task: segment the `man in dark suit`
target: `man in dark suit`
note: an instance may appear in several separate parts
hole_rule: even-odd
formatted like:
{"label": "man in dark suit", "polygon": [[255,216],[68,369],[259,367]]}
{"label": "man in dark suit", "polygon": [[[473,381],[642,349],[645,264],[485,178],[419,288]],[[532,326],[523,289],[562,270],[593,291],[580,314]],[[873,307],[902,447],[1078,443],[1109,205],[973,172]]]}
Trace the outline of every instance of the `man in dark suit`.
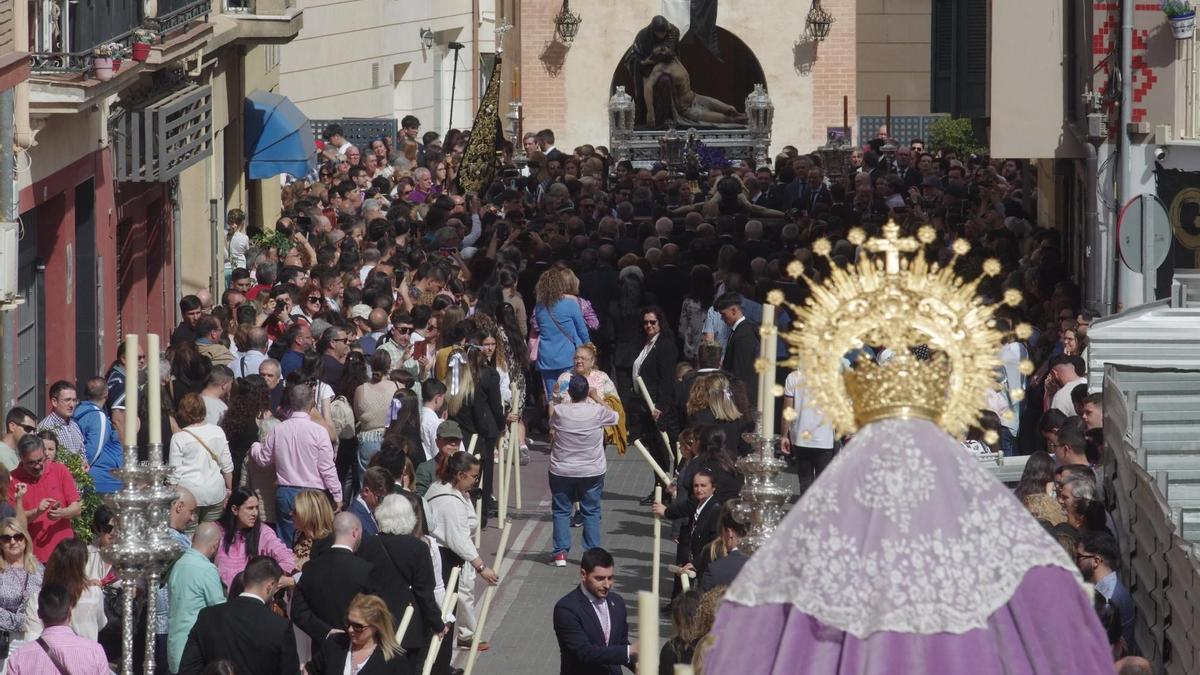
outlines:
{"label": "man in dark suit", "polygon": [[732,511],[723,508],[719,522],[722,540],[728,551],[726,555],[709,563],[700,578],[698,586],[702,594],[718,586],[731,584],[750,557],[738,549],[740,541],[746,534],[746,526],[732,516]]}
{"label": "man in dark suit", "polygon": [[689,273],[678,266],[680,248],[675,244],[667,242],[662,248],[661,265],[648,276],[645,284],[654,294],[659,304],[662,308],[671,327],[678,334],[678,323],[684,298],[688,291]]}
{"label": "man in dark suit", "polygon": [[363,531],[359,518],[354,513],[342,512],[334,518],[334,543],[325,554],[313,558],[306,564],[293,597],[292,617],[296,625],[312,639],[312,653],[319,653],[324,640],[343,626],[349,604],[357,594],[368,592],[369,578],[373,568],[371,563],[354,555],[362,541]]}
{"label": "man in dark suit", "polygon": [[221,604],[202,609],[191,631],[180,662],[179,675],[200,675],[209,664],[224,659],[230,661],[239,675],[295,675],[300,669],[293,628],[289,620],[274,613],[266,604],[279,587],[283,571],[273,558],[256,555],[247,565],[243,574],[244,593]]}
{"label": "man in dark suit", "polygon": [[759,355],[760,340],[759,333],[759,325],[748,320],[743,312],[741,296],[737,292],[730,291],[721,295],[715,303],[715,307],[726,325],[730,327],[731,331],[726,347],[722,366],[724,370],[731,372],[739,380],[746,384],[747,394],[751,409],[757,408],[758,387],[754,385],[759,381],[755,366],[755,362]]}
{"label": "man in dark suit", "polygon": [[611,591],[614,574],[614,561],[610,553],[601,548],[593,548],[584,553],[581,563],[580,585],[557,602],[553,614],[554,631],[560,648],[560,675],[620,675],[622,665],[631,669],[637,658],[637,645],[629,643],[626,605],[621,597]]}
{"label": "man in dark suit", "polygon": [[566,159],[566,155],[555,147],[555,137],[554,132],[550,129],[544,129],[537,133],[537,142],[540,149],[548,161],[561,161]]}

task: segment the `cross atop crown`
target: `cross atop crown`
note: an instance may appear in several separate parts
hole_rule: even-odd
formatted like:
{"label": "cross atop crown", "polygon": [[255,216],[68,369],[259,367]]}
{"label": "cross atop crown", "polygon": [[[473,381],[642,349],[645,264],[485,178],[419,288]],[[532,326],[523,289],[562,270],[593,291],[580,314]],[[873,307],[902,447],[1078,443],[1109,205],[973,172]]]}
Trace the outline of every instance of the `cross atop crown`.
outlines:
{"label": "cross atop crown", "polygon": [[899,253],[911,253],[919,249],[922,244],[914,237],[899,237],[900,229],[895,222],[889,220],[887,224],[883,226],[883,238],[873,238],[863,243],[868,251],[885,254],[885,269],[887,274],[898,274],[900,270],[899,265]]}
{"label": "cross atop crown", "polygon": [[503,19],[496,23],[494,30],[497,53],[502,53],[504,50],[504,42],[507,33],[513,30],[514,26],[506,19]]}

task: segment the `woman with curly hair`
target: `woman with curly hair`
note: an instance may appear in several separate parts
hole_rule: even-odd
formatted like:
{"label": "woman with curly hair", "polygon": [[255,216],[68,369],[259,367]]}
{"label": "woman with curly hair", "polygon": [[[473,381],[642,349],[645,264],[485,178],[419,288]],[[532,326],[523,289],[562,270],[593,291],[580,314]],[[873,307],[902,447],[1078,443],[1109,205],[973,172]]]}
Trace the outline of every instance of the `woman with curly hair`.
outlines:
{"label": "woman with curly hair", "polygon": [[233,464],[233,484],[241,484],[244,463],[248,455],[250,446],[262,439],[263,420],[274,419],[270,409],[270,391],[265,379],[260,375],[254,374],[237,380],[231,392],[229,407],[222,419],[221,426],[226,435]]}
{"label": "woman with curly hair", "polygon": [[552,268],[541,274],[536,286],[536,301],[531,324],[531,335],[537,335],[537,349],[536,366],[541,375],[547,400],[553,399],[555,385],[562,374],[572,366],[576,348],[590,341],[588,329],[580,304],[569,296],[568,281],[560,270]]}
{"label": "woman with curly hair", "polygon": [[330,316],[331,311],[327,304],[322,288],[317,280],[310,280],[308,284],[302,289],[299,303],[291,309],[290,314],[293,320],[299,320],[311,325],[316,319],[320,318],[330,322]]}

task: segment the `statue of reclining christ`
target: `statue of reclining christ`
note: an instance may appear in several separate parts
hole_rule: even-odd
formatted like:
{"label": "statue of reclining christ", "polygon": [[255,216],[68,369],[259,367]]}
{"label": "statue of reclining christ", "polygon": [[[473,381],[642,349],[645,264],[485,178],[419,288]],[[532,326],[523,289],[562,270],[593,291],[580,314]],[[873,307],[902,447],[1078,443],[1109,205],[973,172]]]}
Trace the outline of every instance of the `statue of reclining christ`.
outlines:
{"label": "statue of reclining christ", "polygon": [[739,112],[732,106],[713,98],[698,94],[691,88],[689,73],[677,59],[675,51],[663,44],[653,49],[649,60],[655,64],[643,82],[644,95],[647,102],[646,125],[652,127],[657,125],[656,115],[653,104],[655,84],[663,77],[670,82],[672,107],[676,124],[680,126],[739,126],[747,122],[747,115]]}

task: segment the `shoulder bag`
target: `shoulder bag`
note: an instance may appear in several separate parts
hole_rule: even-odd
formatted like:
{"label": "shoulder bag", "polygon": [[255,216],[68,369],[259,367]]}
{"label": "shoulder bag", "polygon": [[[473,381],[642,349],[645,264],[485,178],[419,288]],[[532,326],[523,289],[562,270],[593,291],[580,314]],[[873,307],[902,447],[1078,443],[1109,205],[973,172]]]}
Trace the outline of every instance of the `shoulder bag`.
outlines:
{"label": "shoulder bag", "polygon": [[188,428],[184,428],[183,431],[187,433],[195,439],[206,451],[210,458],[217,466],[220,472],[220,462],[219,457],[207,444],[207,443],[196,434]]}
{"label": "shoulder bag", "polygon": [[60,675],[71,675],[70,672],[65,665],[50,649],[44,638],[40,637],[35,641],[42,649],[53,664]]}

